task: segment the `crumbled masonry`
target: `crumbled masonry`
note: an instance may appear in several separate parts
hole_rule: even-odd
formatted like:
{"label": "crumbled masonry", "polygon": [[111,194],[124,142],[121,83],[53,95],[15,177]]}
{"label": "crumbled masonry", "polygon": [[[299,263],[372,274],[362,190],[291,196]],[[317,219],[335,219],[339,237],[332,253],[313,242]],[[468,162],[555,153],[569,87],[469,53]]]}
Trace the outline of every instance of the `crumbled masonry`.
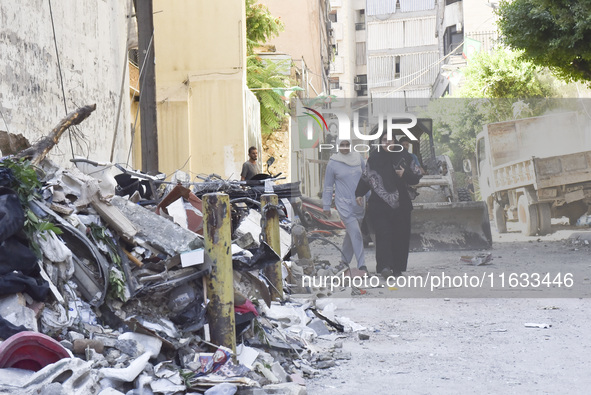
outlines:
{"label": "crumbled masonry", "polygon": [[[262,230],[260,209],[248,202],[232,206],[232,254],[236,351],[211,342],[211,314],[205,281],[212,271],[204,247],[201,197],[212,189],[206,185],[159,183],[134,177],[93,176],[93,166],[81,166],[88,174],[76,168],[63,169],[44,159],[38,171],[27,162],[3,157],[0,163],[0,210],[12,214],[0,216],[0,240],[3,248],[11,248],[12,255],[2,254],[0,267],[0,392],[77,394],[86,393],[116,394],[145,390],[149,393],[201,393],[212,388],[245,394],[285,393],[306,394],[306,379],[351,358],[334,340],[365,328],[348,324],[334,313],[334,305],[316,307],[314,289],[300,287],[302,276],[336,272],[328,262],[315,262],[307,253],[300,259],[294,259],[297,250],[292,249],[290,220],[282,219],[280,226],[281,251],[277,254],[260,236]],[[272,299],[272,288],[263,274],[266,267],[282,262],[284,297],[280,302]],[[16,176],[26,171],[43,176],[29,186]],[[182,174],[175,174],[175,180],[190,180]]]}

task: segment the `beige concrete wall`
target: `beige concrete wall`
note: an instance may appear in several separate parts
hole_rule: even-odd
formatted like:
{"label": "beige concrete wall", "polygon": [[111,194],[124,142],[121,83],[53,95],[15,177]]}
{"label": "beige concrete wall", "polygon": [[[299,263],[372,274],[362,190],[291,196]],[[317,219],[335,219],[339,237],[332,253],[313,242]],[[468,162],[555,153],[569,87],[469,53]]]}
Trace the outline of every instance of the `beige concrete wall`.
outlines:
{"label": "beige concrete wall", "polygon": [[[114,162],[125,162],[130,145],[128,79],[124,81],[125,86],[122,92],[122,80],[127,71],[127,38],[129,2],[121,0],[63,0],[51,2],[55,33],[55,43],[48,1],[32,0],[28,1],[0,1],[0,113],[0,129],[17,134],[21,133],[33,143],[46,134],[66,115],[56,52],[56,42],[64,85],[65,99],[68,113],[80,106],[96,103],[97,109],[77,127],[72,142],[75,154],[99,161],[109,161],[114,134],[117,127]],[[72,151],[67,132],[48,156],[61,165],[71,166]],[[123,100],[120,116],[117,116],[118,104],[123,93]]]}
{"label": "beige concrete wall", "polygon": [[323,27],[321,23],[319,0],[298,0],[294,1],[278,0],[261,0],[260,2],[266,5],[273,16],[280,17],[285,26],[284,31],[277,37],[271,40],[269,44],[275,45],[277,52],[291,55],[297,66],[302,67],[298,60],[303,57],[307,67],[314,73],[309,75],[311,84],[315,89],[309,89],[309,96],[314,97],[321,93],[323,89],[321,74],[322,76],[321,40]]}
{"label": "beige concrete wall", "polygon": [[193,173],[216,173],[225,177],[239,178],[242,163],[246,160],[249,141],[245,124],[245,109],[246,69],[245,10],[244,1],[177,0],[173,1],[154,0],[154,10],[162,11],[154,14],[159,147],[160,171],[170,174],[187,163],[182,170]]}

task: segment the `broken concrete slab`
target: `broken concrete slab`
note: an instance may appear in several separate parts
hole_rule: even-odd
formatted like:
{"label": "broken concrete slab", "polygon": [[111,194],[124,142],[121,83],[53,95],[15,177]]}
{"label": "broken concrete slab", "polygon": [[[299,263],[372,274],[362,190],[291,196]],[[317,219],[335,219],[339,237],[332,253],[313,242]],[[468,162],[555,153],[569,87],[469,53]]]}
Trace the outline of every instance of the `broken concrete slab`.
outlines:
{"label": "broken concrete slab", "polygon": [[167,254],[172,256],[183,252],[192,250],[203,247],[203,240],[195,233],[181,227],[177,224],[123,198],[116,196],[110,202],[121,211],[138,229],[138,236],[146,241],[154,247],[163,251]]}
{"label": "broken concrete slab", "polygon": [[264,386],[262,389],[263,390],[262,394],[271,394],[294,395],[306,395],[307,393],[306,388],[296,383],[282,383],[278,384],[272,384]]}
{"label": "broken concrete slab", "polygon": [[271,370],[274,375],[278,378],[280,382],[287,382],[287,374],[279,362],[276,361],[271,367]]}
{"label": "broken concrete slab", "polygon": [[0,315],[9,322],[17,326],[21,325],[30,330],[37,332],[38,330],[38,326],[35,312],[26,306],[26,301],[24,297],[21,293],[11,295],[0,298]]}
{"label": "broken concrete slab", "polygon": [[60,381],[64,394],[88,394],[96,392],[97,378],[97,372],[91,369],[91,363],[78,358],[66,358],[49,365],[31,375],[23,381],[17,382],[13,381],[5,382],[0,379],[0,394],[4,391],[11,394],[24,393],[40,393],[45,387],[54,382]]}

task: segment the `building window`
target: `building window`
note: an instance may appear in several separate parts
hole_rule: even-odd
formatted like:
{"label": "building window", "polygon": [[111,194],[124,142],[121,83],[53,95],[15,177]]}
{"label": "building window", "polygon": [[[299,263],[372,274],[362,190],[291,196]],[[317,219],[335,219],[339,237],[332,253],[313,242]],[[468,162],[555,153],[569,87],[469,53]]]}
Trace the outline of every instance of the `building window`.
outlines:
{"label": "building window", "polygon": [[335,11],[334,13],[330,13],[328,16],[330,21],[334,23],[338,22],[337,21],[337,14]]}
{"label": "building window", "polygon": [[356,22],[355,27],[357,31],[364,30],[366,29],[365,24],[365,10],[361,9],[363,10],[357,10],[356,13]]}
{"label": "building window", "polygon": [[336,44],[332,44],[331,47],[332,52],[333,56],[339,55],[338,54],[338,45]]}
{"label": "building window", "polygon": [[455,24],[454,26],[449,26],[446,30],[443,37],[444,45],[444,56],[456,49],[454,54],[461,54],[463,48],[456,48],[461,44],[463,40],[463,32],[457,32]]}
{"label": "building window", "polygon": [[460,1],[462,0],[445,0],[445,5],[449,5]]}
{"label": "building window", "polygon": [[339,77],[329,77],[329,81],[330,89],[334,89],[337,90],[341,89],[340,86],[340,84]]}
{"label": "building window", "polygon": [[400,60],[401,62],[400,56],[395,56],[395,73],[394,77],[395,79],[399,79],[400,77]]}
{"label": "building window", "polygon": [[354,80],[354,89],[356,92],[358,96],[367,96],[367,76],[366,74],[364,75],[357,75]]}

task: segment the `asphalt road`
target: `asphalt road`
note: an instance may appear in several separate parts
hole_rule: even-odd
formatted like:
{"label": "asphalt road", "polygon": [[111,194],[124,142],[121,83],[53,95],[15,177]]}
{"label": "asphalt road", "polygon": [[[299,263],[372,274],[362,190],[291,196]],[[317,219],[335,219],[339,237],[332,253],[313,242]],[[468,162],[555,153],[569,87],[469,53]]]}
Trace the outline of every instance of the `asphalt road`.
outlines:
{"label": "asphalt road", "polygon": [[[493,250],[487,251],[411,252],[408,271],[404,277],[430,278],[427,287],[409,286],[403,287],[380,280],[378,287],[365,287],[363,295],[351,295],[352,287],[335,287],[329,297],[317,300],[320,307],[332,303],[336,306],[336,314],[347,317],[367,328],[362,333],[369,334],[369,340],[359,340],[358,333],[344,333],[343,348],[352,354],[352,360],[338,361],[335,367],[323,370],[321,374],[308,382],[308,394],[433,394],[476,393],[480,394],[531,393],[589,393],[591,382],[588,367],[591,361],[591,246],[582,240],[574,241],[568,237],[582,229],[554,225],[552,234],[541,237],[525,237],[510,228],[510,233],[499,235],[493,231]],[[317,259],[338,262],[339,255],[335,248],[314,242],[312,246],[313,254]],[[475,256],[492,253],[488,264],[478,266],[461,260],[462,256]],[[458,281],[433,287],[432,278],[442,278],[446,275]],[[366,250],[369,271],[375,270],[373,247]],[[485,286],[477,286],[472,278],[484,279]],[[318,339],[320,346],[329,346],[330,342]],[[565,275],[570,273],[572,282],[564,283]],[[535,273],[543,275],[535,281]]]}

